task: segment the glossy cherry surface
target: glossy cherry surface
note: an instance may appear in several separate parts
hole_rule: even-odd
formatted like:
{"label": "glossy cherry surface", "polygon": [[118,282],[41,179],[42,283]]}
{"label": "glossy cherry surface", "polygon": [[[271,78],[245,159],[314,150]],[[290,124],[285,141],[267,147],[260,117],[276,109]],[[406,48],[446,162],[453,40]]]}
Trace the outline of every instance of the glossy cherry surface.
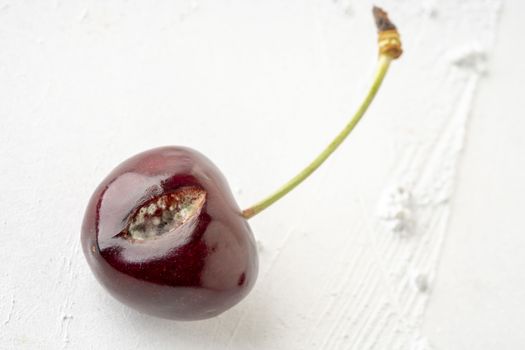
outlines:
{"label": "glossy cherry surface", "polygon": [[82,244],[84,253],[91,268],[99,281],[118,300],[145,313],[169,319],[190,320],[202,319],[216,316],[239,302],[252,288],[257,277],[258,260],[252,232],[236,203],[225,179],[216,166],[200,153],[185,147],[163,147],[141,153],[125,161],[110,173],[96,189],[87,207],[82,227]]}

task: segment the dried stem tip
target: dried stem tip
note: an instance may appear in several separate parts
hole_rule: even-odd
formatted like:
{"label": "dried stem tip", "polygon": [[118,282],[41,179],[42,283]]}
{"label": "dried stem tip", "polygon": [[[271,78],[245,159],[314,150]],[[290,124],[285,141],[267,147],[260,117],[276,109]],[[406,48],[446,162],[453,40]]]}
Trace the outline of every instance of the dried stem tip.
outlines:
{"label": "dried stem tip", "polygon": [[373,14],[379,34],[378,38],[379,54],[383,54],[388,56],[394,59],[398,58],[403,52],[402,48],[399,34],[396,27],[390,20],[387,13],[378,7],[374,6],[373,9]]}
{"label": "dried stem tip", "polygon": [[392,23],[388,17],[388,14],[382,9],[374,5],[373,10],[373,14],[376,24],[377,28],[379,32],[390,30],[396,30],[396,26]]}

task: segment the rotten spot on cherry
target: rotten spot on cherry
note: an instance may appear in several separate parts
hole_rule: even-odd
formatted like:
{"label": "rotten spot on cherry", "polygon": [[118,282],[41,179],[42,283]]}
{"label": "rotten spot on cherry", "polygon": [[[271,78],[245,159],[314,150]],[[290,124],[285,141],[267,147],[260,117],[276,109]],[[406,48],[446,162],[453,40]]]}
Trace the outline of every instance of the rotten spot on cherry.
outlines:
{"label": "rotten spot on cherry", "polygon": [[126,238],[135,241],[143,241],[157,238],[167,233],[175,230],[199,215],[206,201],[206,191],[200,187],[194,186],[184,186],[170,193],[155,197],[148,201],[138,208],[132,216],[124,236]]}

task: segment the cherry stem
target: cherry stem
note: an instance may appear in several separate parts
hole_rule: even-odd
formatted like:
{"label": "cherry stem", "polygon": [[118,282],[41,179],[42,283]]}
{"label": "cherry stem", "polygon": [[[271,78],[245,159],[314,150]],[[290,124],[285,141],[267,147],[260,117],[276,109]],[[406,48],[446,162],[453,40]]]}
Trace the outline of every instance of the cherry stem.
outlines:
{"label": "cherry stem", "polygon": [[387,13],[374,6],[373,11],[379,34],[378,44],[379,48],[379,57],[376,72],[371,86],[367,94],[352,118],[344,128],[324,150],[307,166],[294,177],[272,194],[254,205],[242,211],[242,216],[247,219],[252,217],[264,210],[280,199],[301,183],[326,161],[331,154],[339,147],[356,126],[363,116],[372,102],[382,83],[392,60],[398,58],[402,52],[400,38],[396,28],[388,18]]}

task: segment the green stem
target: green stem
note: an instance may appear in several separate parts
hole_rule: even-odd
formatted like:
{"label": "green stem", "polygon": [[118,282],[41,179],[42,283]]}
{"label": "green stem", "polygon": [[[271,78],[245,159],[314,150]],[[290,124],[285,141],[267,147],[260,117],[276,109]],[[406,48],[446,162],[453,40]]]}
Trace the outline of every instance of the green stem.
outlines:
{"label": "green stem", "polygon": [[386,54],[381,54],[379,58],[376,73],[372,84],[365,98],[352,118],[344,128],[326,148],[306,167],[299,173],[280,188],[272,194],[254,205],[242,211],[243,218],[249,219],[270,206],[289,192],[311,175],[341,144],[351,132],[365,113],[375,96],[388,70],[392,57]]}

